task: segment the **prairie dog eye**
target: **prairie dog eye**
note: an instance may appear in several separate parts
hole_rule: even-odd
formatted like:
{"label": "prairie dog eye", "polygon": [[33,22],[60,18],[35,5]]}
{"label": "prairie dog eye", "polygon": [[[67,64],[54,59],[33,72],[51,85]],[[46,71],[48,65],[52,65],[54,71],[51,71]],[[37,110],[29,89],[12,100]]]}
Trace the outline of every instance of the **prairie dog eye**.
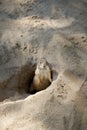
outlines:
{"label": "prairie dog eye", "polygon": [[41,64],[42,64],[41,60],[40,63]]}

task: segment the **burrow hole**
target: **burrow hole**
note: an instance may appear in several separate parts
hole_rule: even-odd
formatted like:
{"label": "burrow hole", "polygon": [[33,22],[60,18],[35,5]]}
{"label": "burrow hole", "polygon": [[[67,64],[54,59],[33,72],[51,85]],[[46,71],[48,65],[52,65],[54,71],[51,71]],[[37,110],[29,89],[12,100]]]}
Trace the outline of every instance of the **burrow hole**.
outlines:
{"label": "burrow hole", "polygon": [[[19,68],[18,73],[17,71],[15,75],[15,72],[10,78],[5,81],[1,83],[0,84],[0,101],[6,100],[10,99],[15,100],[23,98],[23,95],[25,95],[25,97],[31,94],[36,94],[34,93],[38,92],[34,90],[32,93],[30,91],[30,87],[32,83],[34,75],[35,75],[36,64],[33,64],[29,63],[23,66],[24,67]],[[14,98],[15,95],[16,94],[21,95],[17,97],[17,99]],[[55,77],[56,76],[57,78],[57,73],[51,74]],[[11,98],[12,96],[13,98]]]}

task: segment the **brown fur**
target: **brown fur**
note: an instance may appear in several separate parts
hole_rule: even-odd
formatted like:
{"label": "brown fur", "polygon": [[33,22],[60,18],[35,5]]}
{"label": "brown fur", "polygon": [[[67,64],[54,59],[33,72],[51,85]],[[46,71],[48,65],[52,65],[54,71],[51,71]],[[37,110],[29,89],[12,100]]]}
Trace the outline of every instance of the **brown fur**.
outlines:
{"label": "brown fur", "polygon": [[37,65],[35,72],[35,77],[34,75],[33,81],[30,88],[30,91],[37,90],[35,91],[40,91],[47,88],[50,84],[51,84],[52,80],[51,68],[50,68],[48,63],[45,58],[42,58]]}

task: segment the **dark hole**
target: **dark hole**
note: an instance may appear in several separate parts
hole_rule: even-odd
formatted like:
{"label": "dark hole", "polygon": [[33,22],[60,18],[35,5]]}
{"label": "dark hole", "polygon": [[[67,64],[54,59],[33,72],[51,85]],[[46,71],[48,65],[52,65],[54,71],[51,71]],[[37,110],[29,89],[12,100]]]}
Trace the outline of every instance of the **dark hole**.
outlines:
{"label": "dark hole", "polygon": [[38,91],[35,90],[30,91],[32,92],[29,91],[30,94],[34,94]]}

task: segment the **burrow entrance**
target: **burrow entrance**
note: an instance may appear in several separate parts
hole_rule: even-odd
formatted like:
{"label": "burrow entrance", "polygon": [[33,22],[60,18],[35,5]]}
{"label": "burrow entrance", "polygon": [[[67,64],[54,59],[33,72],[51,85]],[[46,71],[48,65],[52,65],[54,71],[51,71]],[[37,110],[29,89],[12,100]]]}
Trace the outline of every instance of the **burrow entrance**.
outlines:
{"label": "burrow entrance", "polygon": [[24,67],[19,68],[18,73],[17,71],[15,75],[15,72],[10,78],[5,81],[1,83],[0,84],[0,101],[2,101],[13,96],[17,93],[19,93],[21,95],[25,93],[26,94],[30,93],[29,92],[29,87],[33,79],[36,67],[36,65],[28,64],[26,65],[22,66]]}
{"label": "burrow entrance", "polygon": [[30,63],[31,64],[27,64],[20,68],[19,67],[19,71],[15,74],[15,72],[10,78],[5,81],[1,83],[0,84],[0,101],[2,101],[6,99],[8,99],[15,96],[16,93],[20,94],[22,96],[23,94],[27,94],[26,95],[37,93],[36,92],[35,90],[34,92],[30,93],[30,87],[33,80],[33,78],[35,74],[36,64],[33,64],[33,65]]}

